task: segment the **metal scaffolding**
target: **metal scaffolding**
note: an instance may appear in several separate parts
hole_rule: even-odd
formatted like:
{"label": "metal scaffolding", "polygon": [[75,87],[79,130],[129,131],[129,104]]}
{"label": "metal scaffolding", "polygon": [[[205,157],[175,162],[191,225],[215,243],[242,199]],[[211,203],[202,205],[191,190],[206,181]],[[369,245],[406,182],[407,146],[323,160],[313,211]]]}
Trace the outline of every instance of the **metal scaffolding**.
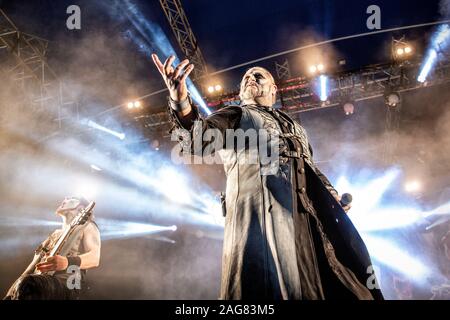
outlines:
{"label": "metal scaffolding", "polygon": [[33,35],[20,31],[17,27],[4,11],[0,9],[0,57],[2,64],[0,71],[15,83],[30,111],[31,112],[47,113],[57,125],[59,129],[62,127],[62,121],[74,117],[79,118],[79,106],[78,102],[71,98],[64,86],[63,82],[59,80],[56,74],[48,64],[46,58],[49,41]]}
{"label": "metal scaffolding", "polygon": [[188,20],[181,4],[180,0],[160,0],[160,3],[181,49],[184,54],[195,66],[192,77],[194,81],[206,75],[207,73],[207,68],[202,54],[197,41],[189,24]]}
{"label": "metal scaffolding", "polygon": [[[436,65],[433,76],[424,84],[417,82],[416,78],[420,68],[420,62],[399,64],[393,63],[368,66],[364,68],[350,72],[344,72],[329,76],[329,93],[327,101],[320,101],[316,88],[318,79],[301,77],[290,79],[277,84],[279,92],[283,99],[278,99],[277,103],[282,109],[292,115],[320,108],[325,108],[342,105],[348,102],[357,102],[382,97],[388,92],[393,90],[400,93],[450,82],[450,62],[446,60]],[[136,121],[144,121],[144,125],[153,131],[162,130],[167,127],[168,119],[166,112],[161,112],[140,118]],[[212,109],[217,109],[225,104],[238,103],[238,91],[227,92],[220,96],[209,99],[208,106]],[[392,121],[394,115],[390,114],[389,126],[396,125]]]}

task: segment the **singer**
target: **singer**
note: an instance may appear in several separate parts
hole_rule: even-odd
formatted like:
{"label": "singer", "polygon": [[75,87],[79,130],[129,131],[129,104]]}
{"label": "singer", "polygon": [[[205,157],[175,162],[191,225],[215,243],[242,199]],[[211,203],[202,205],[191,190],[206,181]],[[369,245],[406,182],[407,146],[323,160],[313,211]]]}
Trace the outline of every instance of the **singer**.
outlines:
{"label": "singer", "polygon": [[[284,112],[273,108],[276,99],[277,87],[272,76],[266,69],[259,67],[250,68],[244,75],[240,85],[241,105],[225,107],[205,119],[200,117],[197,106],[190,100],[185,80],[194,67],[188,60],[184,60],[176,67],[171,67],[175,58],[171,56],[163,63],[153,54],[153,60],[170,92],[168,110],[175,128],[189,130],[192,139],[209,129],[217,129],[225,136],[231,130],[265,130],[270,133],[269,138],[275,134],[280,137],[279,168],[271,175],[262,175],[262,164],[247,163],[243,158],[245,153],[231,148],[220,150],[227,178],[225,235],[223,248],[221,299],[306,299],[310,300],[327,299],[383,299],[379,289],[366,285],[369,275],[367,271],[371,263],[366,247],[341,205],[338,194],[326,177],[322,174],[313,161],[311,148],[304,128]],[[181,144],[186,144],[186,139],[182,139]]]}

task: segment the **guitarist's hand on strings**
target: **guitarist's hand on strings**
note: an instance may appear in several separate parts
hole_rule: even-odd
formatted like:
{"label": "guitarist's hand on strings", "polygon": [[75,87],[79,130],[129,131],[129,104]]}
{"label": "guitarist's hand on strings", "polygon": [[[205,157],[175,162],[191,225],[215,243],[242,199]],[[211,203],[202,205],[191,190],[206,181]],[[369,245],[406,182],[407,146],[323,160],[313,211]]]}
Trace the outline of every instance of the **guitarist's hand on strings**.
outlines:
{"label": "guitarist's hand on strings", "polygon": [[38,263],[36,266],[37,269],[42,272],[59,271],[61,271],[67,269],[68,265],[68,259],[63,256],[57,255],[55,256],[49,257],[43,262]]}

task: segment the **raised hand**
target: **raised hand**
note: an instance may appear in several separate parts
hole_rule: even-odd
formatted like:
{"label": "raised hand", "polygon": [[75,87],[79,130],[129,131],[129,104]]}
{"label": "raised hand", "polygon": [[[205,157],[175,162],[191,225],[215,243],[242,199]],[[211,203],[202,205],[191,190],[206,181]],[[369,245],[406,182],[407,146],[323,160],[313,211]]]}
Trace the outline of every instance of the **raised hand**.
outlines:
{"label": "raised hand", "polygon": [[188,59],[183,60],[179,65],[174,68],[172,64],[176,57],[172,55],[167,58],[163,65],[156,54],[152,54],[152,58],[158,70],[162,76],[166,85],[169,90],[170,96],[173,101],[178,102],[183,101],[187,98],[188,94],[186,83],[187,78],[194,68],[194,64],[190,64]]}

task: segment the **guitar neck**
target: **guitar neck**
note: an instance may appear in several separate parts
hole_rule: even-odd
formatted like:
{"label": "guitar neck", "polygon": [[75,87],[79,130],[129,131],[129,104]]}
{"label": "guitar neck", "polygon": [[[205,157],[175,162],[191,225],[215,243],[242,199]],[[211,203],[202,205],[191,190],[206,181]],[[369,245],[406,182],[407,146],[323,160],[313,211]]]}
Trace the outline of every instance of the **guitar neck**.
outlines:
{"label": "guitar neck", "polygon": [[53,256],[58,255],[58,254],[61,250],[64,244],[72,232],[73,232],[74,226],[69,226],[68,228],[64,230],[62,234],[59,238],[57,242],[50,252],[48,256]]}

